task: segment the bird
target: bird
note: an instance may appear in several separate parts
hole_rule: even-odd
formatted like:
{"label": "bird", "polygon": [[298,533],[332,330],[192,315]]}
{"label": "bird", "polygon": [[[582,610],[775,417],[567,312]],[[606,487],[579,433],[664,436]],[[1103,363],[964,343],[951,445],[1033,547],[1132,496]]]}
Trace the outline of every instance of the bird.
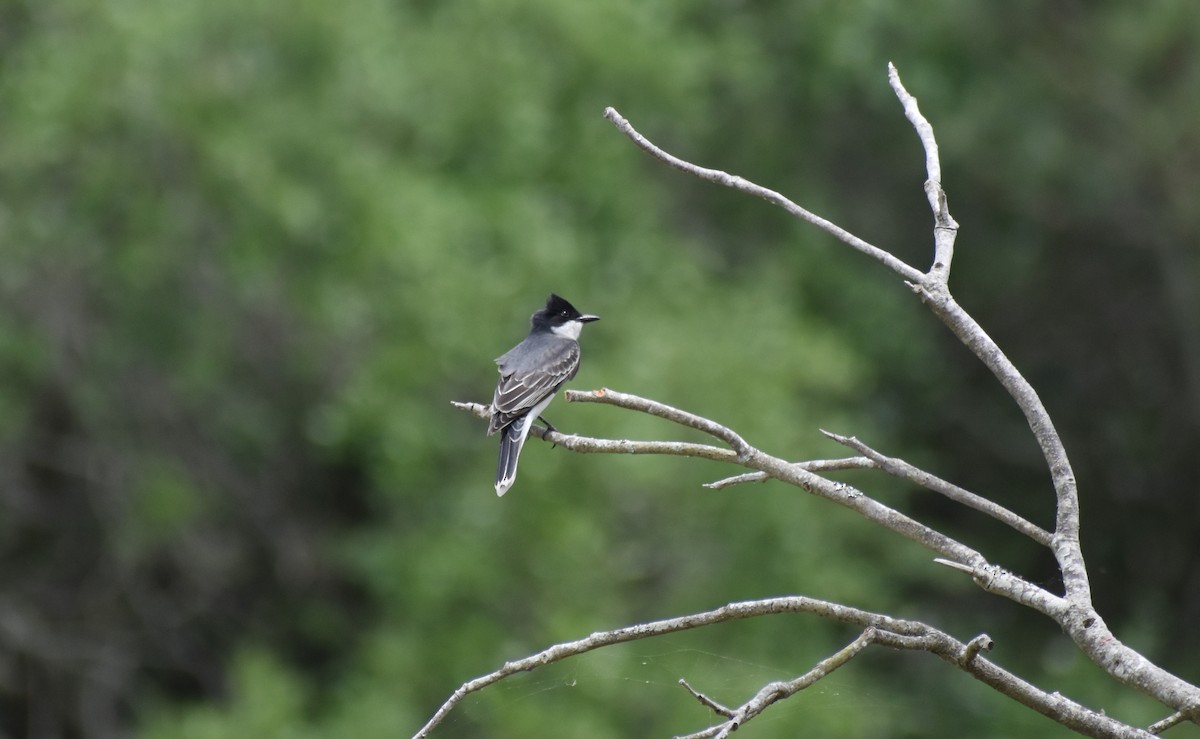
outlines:
{"label": "bird", "polygon": [[[515,481],[519,456],[534,420],[538,419],[564,383],[576,376],[580,363],[579,337],[584,324],[599,320],[599,316],[581,313],[570,303],[552,292],[543,307],[533,313],[530,319],[531,328],[527,337],[510,350],[495,360],[500,375],[491,406],[488,436],[501,432],[495,487],[498,496],[503,496]],[[544,418],[548,430],[555,430]]]}

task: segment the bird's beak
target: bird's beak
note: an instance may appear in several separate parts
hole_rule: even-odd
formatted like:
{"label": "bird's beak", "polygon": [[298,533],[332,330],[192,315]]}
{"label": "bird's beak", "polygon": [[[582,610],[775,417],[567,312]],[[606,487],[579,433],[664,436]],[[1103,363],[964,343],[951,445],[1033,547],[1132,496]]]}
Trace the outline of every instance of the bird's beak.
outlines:
{"label": "bird's beak", "polygon": [[577,320],[584,323],[596,321],[600,319],[600,316],[587,314],[580,316]]}

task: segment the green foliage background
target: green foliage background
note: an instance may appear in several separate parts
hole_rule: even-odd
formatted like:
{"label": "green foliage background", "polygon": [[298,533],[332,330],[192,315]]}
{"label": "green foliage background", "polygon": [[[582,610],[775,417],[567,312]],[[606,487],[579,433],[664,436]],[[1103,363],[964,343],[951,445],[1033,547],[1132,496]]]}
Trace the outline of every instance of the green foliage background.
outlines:
{"label": "green foliage background", "polygon": [[[607,386],[660,399],[726,422],[762,448],[797,459],[840,455],[816,430],[848,431],[1050,524],[1051,491],[1026,427],[1005,397],[889,274],[761,202],[684,178],[640,154],[599,115],[610,104],[677,154],[772,187],[921,267],[930,257],[921,150],[886,83],[885,62],[894,61],[939,133],[947,189],[961,230],[954,288],[1041,390],[1073,453],[1084,496],[1085,542],[1103,611],[1126,640],[1195,682],[1200,590],[1200,501],[1192,492],[1200,440],[1200,95],[1200,5],[1174,0],[1143,8],[1120,3],[780,2],[489,0],[426,2],[11,0],[0,5],[0,500],[0,733],[18,737],[407,737],[459,683],[561,639],[750,598],[796,592],[932,622],[964,638],[985,630],[998,639],[997,661],[1119,718],[1147,724],[1163,712],[1100,675],[1042,620],[978,591],[921,550],[824,503],[774,484],[708,492],[699,485],[729,473],[716,465],[667,459],[579,456],[531,442],[515,489],[500,501],[490,488],[496,441],[448,401],[491,397],[494,358],[524,335],[528,315],[552,289],[605,320],[588,329],[577,387]],[[805,617],[777,617],[620,647],[523,676],[467,700],[437,736],[670,737],[712,720],[675,682],[681,677],[722,702],[737,704],[766,682],[798,674],[854,636],[847,629]],[[872,653],[742,730],[749,736],[1062,736],[1064,731],[923,655]],[[998,562],[1052,585],[1049,556],[990,523],[871,474],[848,479],[978,545]],[[550,416],[562,430],[612,437],[678,437],[678,429],[608,408],[556,403]]]}

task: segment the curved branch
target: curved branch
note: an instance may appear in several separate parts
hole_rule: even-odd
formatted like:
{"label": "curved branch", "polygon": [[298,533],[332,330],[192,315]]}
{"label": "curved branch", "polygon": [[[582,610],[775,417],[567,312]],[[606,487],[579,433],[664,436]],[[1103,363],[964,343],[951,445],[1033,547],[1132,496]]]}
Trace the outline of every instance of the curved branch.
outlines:
{"label": "curved branch", "polygon": [[740,460],[754,450],[741,436],[728,427],[711,420],[653,400],[602,388],[594,391],[581,391],[569,390],[564,393],[567,401],[584,403],[591,402],[613,404],[659,417],[687,427],[699,430],[725,442],[737,452]]}
{"label": "curved branch", "polygon": [[822,430],[826,436],[862,454],[875,463],[879,469],[943,495],[956,502],[986,514],[1022,533],[1042,545],[1050,546],[1052,535],[1047,531],[1033,524],[1022,517],[992,501],[962,488],[914,466],[903,460],[885,455],[873,449],[855,437],[849,437]]}
{"label": "curved branch", "polygon": [[[551,431],[534,423],[529,434],[577,453],[683,456],[723,462],[739,463],[738,454],[731,450],[709,445],[685,442],[602,439],[562,433],[558,431]],[[478,403],[451,401],[452,405],[484,420],[490,419],[491,414],[490,406]]]}
{"label": "curved branch", "polygon": [[[776,598],[730,603],[717,609],[613,630],[596,632],[584,638],[554,645],[527,657],[505,663],[501,668],[463,684],[451,695],[412,739],[425,739],[465,697],[511,676],[607,646],[746,618],[787,613],[806,613],[861,627],[871,633],[870,642],[894,648],[930,652],[1017,701],[1062,724],[1089,736],[1117,739],[1153,739],[1153,735],[1121,723],[1081,705],[1057,693],[1047,693],[977,654],[990,646],[990,640],[980,636],[966,644],[935,628],[921,622],[900,619],[802,595]],[[793,683],[814,675],[809,685],[820,677],[823,663]],[[779,699],[755,696],[747,705],[760,701],[763,708]],[[769,684],[758,695],[774,689]]]}
{"label": "curved branch", "polygon": [[[879,465],[867,457],[850,457],[841,459],[815,460],[802,461],[792,463],[800,468],[810,472],[819,473],[847,470],[878,469]],[[765,472],[753,472],[732,476],[702,485],[707,488],[717,490],[740,484],[765,482],[771,478]]]}
{"label": "curved branch", "polygon": [[[750,445],[738,434],[722,424],[650,399],[602,388],[591,391],[567,390],[565,394],[569,401],[599,403],[652,414],[692,428],[702,429],[720,438],[736,438],[744,450],[736,455],[726,450],[695,445],[705,453],[687,453],[683,455],[717,459],[708,452],[728,455],[719,461],[730,461],[849,508],[875,523],[906,537],[959,564],[973,574],[976,584],[988,592],[1004,596],[1047,615],[1061,622],[1066,605],[1062,599],[1018,576],[992,564],[978,551],[872,498],[851,485],[827,479],[796,464],[768,454]],[[548,432],[538,429],[538,434],[547,440],[577,451],[596,451],[636,453],[675,453],[653,451],[653,445],[673,449],[689,446],[674,442],[644,442],[624,440],[605,440]],[[455,401],[454,405],[483,418],[487,417],[486,406]]]}
{"label": "curved branch", "polygon": [[899,633],[920,633],[924,625],[905,621],[826,601],[800,596],[784,597],[731,603],[714,610],[595,633],[581,639],[554,645],[527,657],[506,663],[499,669],[463,684],[446,700],[430,720],[412,738],[423,739],[438,725],[463,698],[513,675],[607,646],[751,617],[788,613],[812,613],[826,618],[864,626],[879,625]]}
{"label": "curved branch", "polygon": [[[1061,622],[1067,603],[1049,591],[992,564],[976,550],[884,504],[857,488],[813,473],[799,464],[790,462],[757,449],[743,441],[747,450],[736,459],[739,464],[844,506],[896,533],[970,568],[979,587],[997,595],[1002,595]],[[697,422],[722,434],[737,434],[719,423],[650,399],[604,388],[599,390],[567,390],[565,398],[573,402],[599,403],[649,413],[692,426]]]}
{"label": "curved branch", "polygon": [[942,177],[938,145],[931,125],[920,111],[917,101],[904,87],[895,66],[889,62],[888,67],[889,82],[902,105],[906,116],[915,129],[926,153],[926,163],[927,179],[924,189],[935,218],[935,255],[930,274],[944,284],[948,282],[953,256],[953,248],[959,226],[950,215],[946,196],[941,185]]}
{"label": "curved branch", "polygon": [[834,654],[820,662],[805,674],[791,680],[771,682],[764,686],[749,700],[737,709],[728,709],[695,690],[682,679],[681,684],[704,705],[712,709],[727,720],[701,731],[677,739],[723,739],[762,712],[772,704],[790,697],[819,681],[847,663],[867,647],[877,642],[878,630],[872,626],[865,629],[858,637]]}
{"label": "curved branch", "polygon": [[666,152],[641,135],[614,107],[607,107],[604,112],[604,117],[614,124],[618,130],[646,152],[676,169],[708,181],[738,190],[774,203],[796,217],[822,229],[858,251],[883,264],[910,282],[917,282],[923,278],[922,273],[893,255],[871,244],[829,221],[803,208],[781,194],[734,175],[718,170],[701,167],[685,161]]}
{"label": "curved branch", "polygon": [[888,64],[889,81],[925,149],[927,174],[926,191],[935,220],[935,263],[928,276],[915,282],[924,300],[931,310],[989,369],[1013,399],[1026,418],[1050,470],[1057,499],[1055,534],[1051,546],[1060,567],[1068,600],[1080,612],[1092,612],[1091,590],[1079,540],[1080,519],[1077,486],[1064,445],[1036,391],[978,323],[953,300],[948,287],[949,272],[958,225],[949,214],[946,197],[941,187],[941,171],[938,146],[931,125],[920,112],[916,99],[904,88],[895,65]]}
{"label": "curved branch", "polygon": [[1182,712],[1177,712],[1165,718],[1150,725],[1147,730],[1150,734],[1157,735],[1170,728],[1181,723],[1187,719]]}
{"label": "curved branch", "polygon": [[972,567],[978,584],[1003,582],[1001,589],[991,590],[1024,603],[1054,618],[1091,660],[1117,679],[1183,713],[1190,720],[1200,723],[1200,688],[1157,666],[1116,638],[1095,610],[1079,537],[1079,490],[1062,440],[1038,394],[982,327],[949,295],[949,268],[959,224],[951,217],[941,185],[941,165],[932,128],[902,84],[894,66],[889,66],[889,80],[925,148],[926,191],[934,217],[935,261],[928,274],[921,274],[900,260],[773,192],[742,178],[686,162],[650,143],[611,107],[604,116],[643,150],[687,174],[765,199],[838,238],[901,275],[937,317],[992,372],[1025,416],[1049,469],[1056,496],[1055,529],[1049,543],[1062,575],[1066,597],[1061,599],[1003,571],[992,572],[982,559],[963,559],[972,550],[905,517],[893,518],[895,512],[847,486],[839,486],[778,459],[755,455],[745,465],[827,497],[940,552],[956,551],[949,558]]}
{"label": "curved branch", "polygon": [[1013,399],[1026,419],[1051,473],[1052,482],[1057,495],[1056,524],[1051,546],[1062,573],[1067,596],[1073,607],[1084,611],[1092,608],[1090,585],[1079,539],[1079,505],[1077,484],[1063,442],[1038,394],[996,343],[970,315],[958,305],[944,285],[926,284],[922,289],[930,309],[983,363]]}
{"label": "curved branch", "polygon": [[[949,268],[958,227],[950,216],[940,181],[940,164],[932,129],[890,65],[891,84],[925,147],[928,178],[925,189],[934,214],[935,261],[929,273],[921,273],[888,253],[806,210],[781,195],[742,178],[693,165],[660,149],[639,133],[611,107],[604,116],[639,147],[680,171],[768,200],[794,216],[819,227],[902,276],[934,314],[988,367],[1025,416],[1048,466],[1056,496],[1056,524],[1050,544],[1064,581],[1065,596],[1062,600],[1041,589],[1023,589],[1021,579],[1009,580],[1011,573],[998,572],[1004,587],[994,591],[1026,603],[1055,619],[1088,657],[1111,675],[1186,715],[1192,721],[1200,724],[1200,689],[1154,664],[1116,639],[1095,610],[1079,536],[1080,515],[1077,484],[1063,442],[1038,394],[986,332],[952,297],[948,288]],[[830,488],[828,481],[775,459],[754,461],[746,465],[853,508],[896,531],[943,552],[959,551],[948,558],[971,566],[976,573],[984,573],[991,565],[961,557],[971,550],[939,534],[926,539],[928,530],[910,519],[895,525],[884,523],[893,512],[847,486]],[[976,583],[996,581],[976,575]],[[865,501],[861,507],[853,504],[859,496]],[[874,510],[875,505],[890,513]]]}
{"label": "curved branch", "polygon": [[[1021,409],[1049,467],[1057,501],[1055,529],[1052,535],[1002,508],[985,511],[1042,543],[1049,543],[1064,579],[1065,597],[1060,597],[988,562],[980,553],[878,502],[851,486],[821,477],[813,463],[792,463],[759,451],[726,426],[651,400],[605,390],[583,393],[567,391],[568,400],[605,403],[656,415],[712,435],[732,449],[698,444],[594,439],[551,432],[535,427],[534,434],[579,452],[675,454],[734,462],[753,471],[713,483],[716,487],[770,478],[789,483],[857,511],[865,517],[946,557],[945,563],[969,573],[981,588],[1036,609],[1057,621],[1087,655],[1111,675],[1180,712],[1154,725],[1158,731],[1184,718],[1200,724],[1200,689],[1155,665],[1116,639],[1093,608],[1087,572],[1080,545],[1078,488],[1064,446],[1038,394],[982,328],[951,296],[948,283],[958,225],[950,215],[942,185],[938,150],[932,127],[920,112],[916,99],[906,91],[894,66],[889,64],[889,81],[925,148],[927,176],[925,190],[934,218],[934,262],[927,274],[769,189],[728,173],[696,166],[667,153],[642,136],[612,107],[604,116],[640,148],[676,169],[772,202],[798,218],[816,226],[903,277],[932,312],[985,364]],[[885,625],[907,623],[868,613],[872,620],[861,638],[896,648],[929,650],[998,690],[1075,730],[1094,736],[1151,736],[1081,707],[1056,694],[1049,695],[976,655],[984,647],[980,637],[966,645],[921,623],[912,633]],[[417,736],[424,737],[462,697],[508,675],[607,644],[761,613],[753,604],[733,604],[717,611],[595,634],[580,641],[558,645],[461,686]],[[866,612],[808,599],[783,598],[752,603],[771,604],[766,612],[807,611],[857,624],[848,614]],[[863,452],[875,466],[889,464],[904,475],[923,473],[897,460]],[[455,404],[478,415],[487,408],[476,404]]]}

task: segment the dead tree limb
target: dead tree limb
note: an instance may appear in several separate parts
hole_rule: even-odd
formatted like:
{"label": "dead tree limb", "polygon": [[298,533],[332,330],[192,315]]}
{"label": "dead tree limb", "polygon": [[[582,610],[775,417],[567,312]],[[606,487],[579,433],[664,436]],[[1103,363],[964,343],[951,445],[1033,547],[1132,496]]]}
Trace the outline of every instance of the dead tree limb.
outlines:
{"label": "dead tree limb", "polygon": [[738,620],[771,615],[805,613],[855,626],[865,630],[857,639],[798,678],[765,686],[739,708],[728,709],[683,683],[700,702],[728,719],[690,737],[712,737],[725,735],[756,716],[773,703],[797,693],[834,671],[872,643],[889,648],[930,652],[1017,701],[1088,736],[1116,739],[1152,739],[1153,734],[1128,726],[1055,693],[1045,692],[979,655],[991,648],[991,640],[984,634],[964,643],[925,623],[900,619],[805,596],[789,596],[731,603],[714,610],[595,633],[581,639],[557,644],[521,659],[508,662],[498,669],[462,684],[412,738],[425,739],[466,696],[514,675],[608,646]]}
{"label": "dead tree limb", "polygon": [[[938,555],[937,561],[969,574],[980,588],[1032,608],[1056,622],[1090,659],[1114,678],[1156,699],[1174,713],[1143,731],[1029,684],[980,656],[991,644],[983,635],[965,644],[929,626],[800,596],[730,604],[714,611],[601,632],[504,665],[501,669],[461,685],[416,737],[426,736],[464,696],[518,672],[608,645],[725,621],[774,613],[807,612],[864,628],[855,640],[795,680],[767,685],[738,708],[727,708],[684,683],[699,701],[726,719],[689,737],[723,737],[776,701],[796,694],[871,645],[931,652],[1041,714],[1090,737],[1149,737],[1184,721],[1200,723],[1200,688],[1163,669],[1117,639],[1094,608],[1080,540],[1079,494],[1065,446],[1038,394],[986,332],[952,297],[949,284],[958,226],[948,210],[934,130],[904,86],[895,67],[889,64],[888,79],[925,150],[927,178],[924,187],[933,217],[934,256],[929,270],[924,272],[777,193],[738,176],[693,164],[659,148],[611,107],[604,116],[642,150],[679,171],[770,201],[795,217],[817,227],[897,274],[918,298],[992,373],[1024,415],[1047,465],[1056,501],[1054,528],[1049,532],[995,503],[897,459],[882,454],[851,437],[827,434],[862,455],[840,460],[789,461],[754,447],[733,429],[709,418],[653,400],[611,390],[567,391],[568,401],[604,404],[650,414],[709,435],[720,444],[598,439],[535,428],[533,435],[580,453],[667,454],[728,462],[749,470],[710,484],[714,489],[772,478],[852,509],[868,520],[923,545]],[[849,468],[878,469],[927,488],[1003,522],[1053,551],[1065,589],[1059,595],[991,563],[982,553],[878,501],[856,487],[825,477],[826,472]],[[454,405],[487,419],[488,406],[470,403]]]}

